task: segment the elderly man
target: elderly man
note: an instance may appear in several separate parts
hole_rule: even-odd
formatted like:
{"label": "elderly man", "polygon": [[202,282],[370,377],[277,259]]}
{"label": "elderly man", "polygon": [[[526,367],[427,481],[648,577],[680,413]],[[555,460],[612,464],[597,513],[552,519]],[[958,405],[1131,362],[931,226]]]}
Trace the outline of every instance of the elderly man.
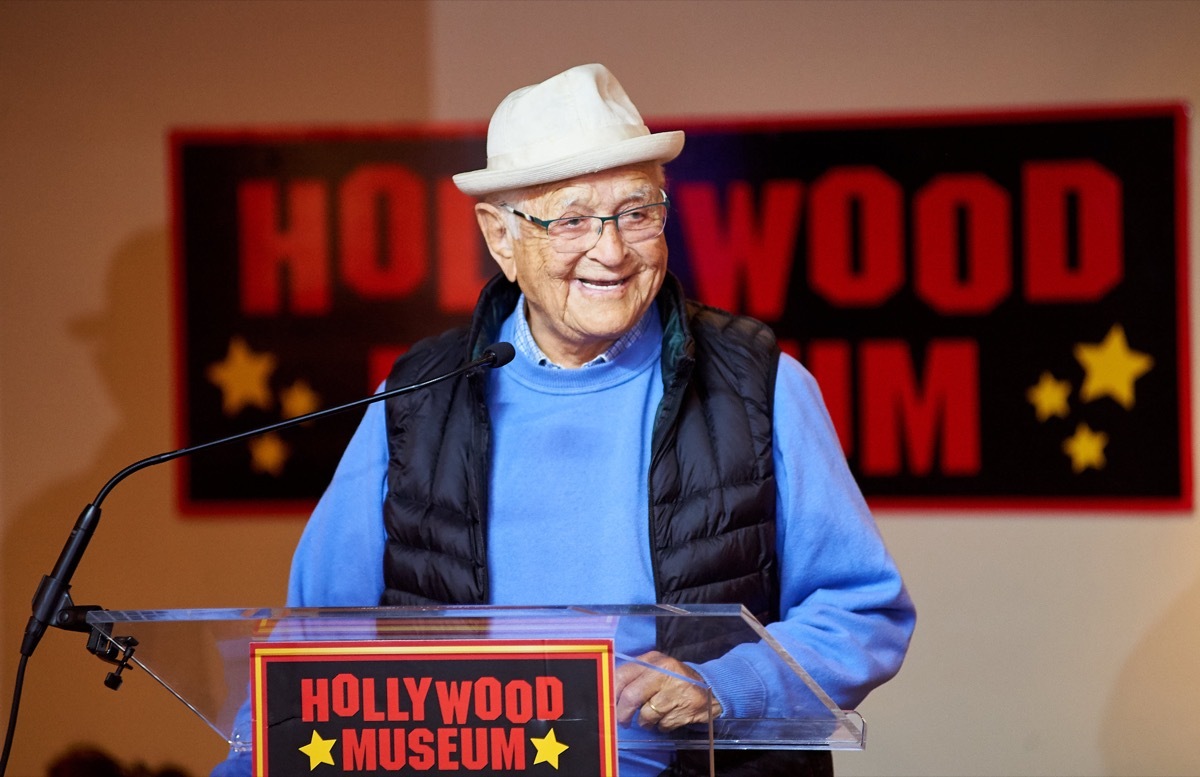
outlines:
{"label": "elderly man", "polygon": [[[781,355],[765,325],[686,301],[668,268],[664,227],[670,207],[662,166],[683,149],[683,132],[650,133],[616,79],[601,65],[585,65],[512,93],[499,105],[488,129],[488,168],[454,176],[457,187],[480,200],[474,209],[485,241],[501,272],[483,290],[471,326],[420,342],[395,364],[387,385],[407,385],[449,370],[499,340],[514,342],[517,356],[506,368],[371,406],[304,533],[295,556],[289,590],[290,606],[505,604],[742,603],[787,641],[802,666],[845,708],[898,671],[914,624],[912,605],[846,465],[813,380],[794,359]],[[746,667],[686,663],[653,651],[644,660],[711,685],[715,702],[686,682],[630,665],[617,675],[619,722],[667,730],[716,715],[762,716],[779,690]],[[722,774],[830,773],[829,755],[800,752],[720,770]],[[664,754],[661,763],[621,763],[622,774],[687,773]]]}

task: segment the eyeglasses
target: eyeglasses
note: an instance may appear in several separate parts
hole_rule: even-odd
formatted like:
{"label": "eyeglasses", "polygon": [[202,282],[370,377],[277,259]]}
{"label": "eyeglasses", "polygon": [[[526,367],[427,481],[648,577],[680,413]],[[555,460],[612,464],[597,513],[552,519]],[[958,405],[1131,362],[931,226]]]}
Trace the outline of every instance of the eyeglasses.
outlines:
{"label": "eyeglasses", "polygon": [[664,191],[660,190],[662,201],[628,209],[610,216],[592,216],[566,215],[556,219],[544,220],[519,211],[507,204],[502,205],[508,211],[544,229],[554,250],[563,253],[582,253],[590,250],[598,244],[606,221],[615,222],[616,229],[626,243],[635,244],[656,238],[663,233],[669,207],[669,199]]}

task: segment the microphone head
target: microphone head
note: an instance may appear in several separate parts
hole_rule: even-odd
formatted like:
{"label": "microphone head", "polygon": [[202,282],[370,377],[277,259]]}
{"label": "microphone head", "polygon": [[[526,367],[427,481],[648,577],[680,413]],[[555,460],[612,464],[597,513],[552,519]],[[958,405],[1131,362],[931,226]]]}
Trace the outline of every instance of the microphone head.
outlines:
{"label": "microphone head", "polygon": [[492,360],[490,364],[490,368],[499,368],[511,362],[515,356],[515,349],[509,342],[497,342],[486,348],[483,354],[484,358],[490,356]]}

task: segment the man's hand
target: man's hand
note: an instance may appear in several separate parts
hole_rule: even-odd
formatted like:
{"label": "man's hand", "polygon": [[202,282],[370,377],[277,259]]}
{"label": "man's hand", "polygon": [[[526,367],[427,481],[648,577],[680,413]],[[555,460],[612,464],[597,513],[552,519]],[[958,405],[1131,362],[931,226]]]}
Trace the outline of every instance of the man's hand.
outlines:
{"label": "man's hand", "polygon": [[[705,723],[721,714],[721,706],[715,697],[686,681],[636,663],[626,663],[616,669],[615,678],[616,713],[618,724],[629,725],[636,715],[639,726],[665,731],[695,723]],[[688,666],[660,652],[652,651],[639,657],[640,661],[671,673],[692,679],[703,684],[702,678]]]}

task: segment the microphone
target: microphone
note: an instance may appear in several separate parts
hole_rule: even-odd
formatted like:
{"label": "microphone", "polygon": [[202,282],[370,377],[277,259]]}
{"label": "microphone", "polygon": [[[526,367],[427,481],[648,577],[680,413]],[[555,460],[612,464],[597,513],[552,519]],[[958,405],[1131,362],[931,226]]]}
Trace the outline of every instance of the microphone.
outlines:
{"label": "microphone", "polygon": [[111,490],[124,478],[142,469],[211,448],[228,444],[259,435],[288,428],[403,394],[422,389],[482,367],[499,368],[511,362],[516,352],[509,342],[497,342],[487,347],[480,357],[442,375],[414,384],[388,390],[344,404],[309,413],[259,428],[142,459],[122,469],[103,486],[92,503],[86,506],[80,515],[50,574],[43,578],[34,596],[31,616],[27,625],[21,647],[21,655],[26,658],[32,655],[49,625],[86,632],[90,630],[77,613],[72,611],[73,603],[70,596],[70,581],[100,520],[100,505]]}
{"label": "microphone", "polygon": [[[86,623],[86,612],[102,609],[96,606],[75,607],[70,595],[71,579],[99,522],[102,501],[121,480],[141,469],[197,452],[273,431],[278,431],[392,397],[422,389],[482,367],[497,368],[509,363],[516,355],[513,346],[506,342],[497,342],[486,348],[480,357],[444,374],[418,383],[389,390],[341,405],[295,417],[263,427],[139,460],[121,470],[104,485],[93,502],[82,511],[50,574],[43,577],[33,598],[31,615],[24,633],[8,723],[0,756],[0,777],[5,776],[14,737],[26,666],[49,625],[90,634],[93,628]],[[119,666],[104,683],[113,690],[120,685],[120,674],[131,658],[134,640],[124,646],[125,658],[118,660],[107,658],[89,642],[89,650]]]}
{"label": "microphone", "polygon": [[515,349],[509,342],[497,342],[485,349],[482,357],[487,357],[491,355],[493,359],[489,367],[496,368],[502,367],[512,361],[515,356]]}

